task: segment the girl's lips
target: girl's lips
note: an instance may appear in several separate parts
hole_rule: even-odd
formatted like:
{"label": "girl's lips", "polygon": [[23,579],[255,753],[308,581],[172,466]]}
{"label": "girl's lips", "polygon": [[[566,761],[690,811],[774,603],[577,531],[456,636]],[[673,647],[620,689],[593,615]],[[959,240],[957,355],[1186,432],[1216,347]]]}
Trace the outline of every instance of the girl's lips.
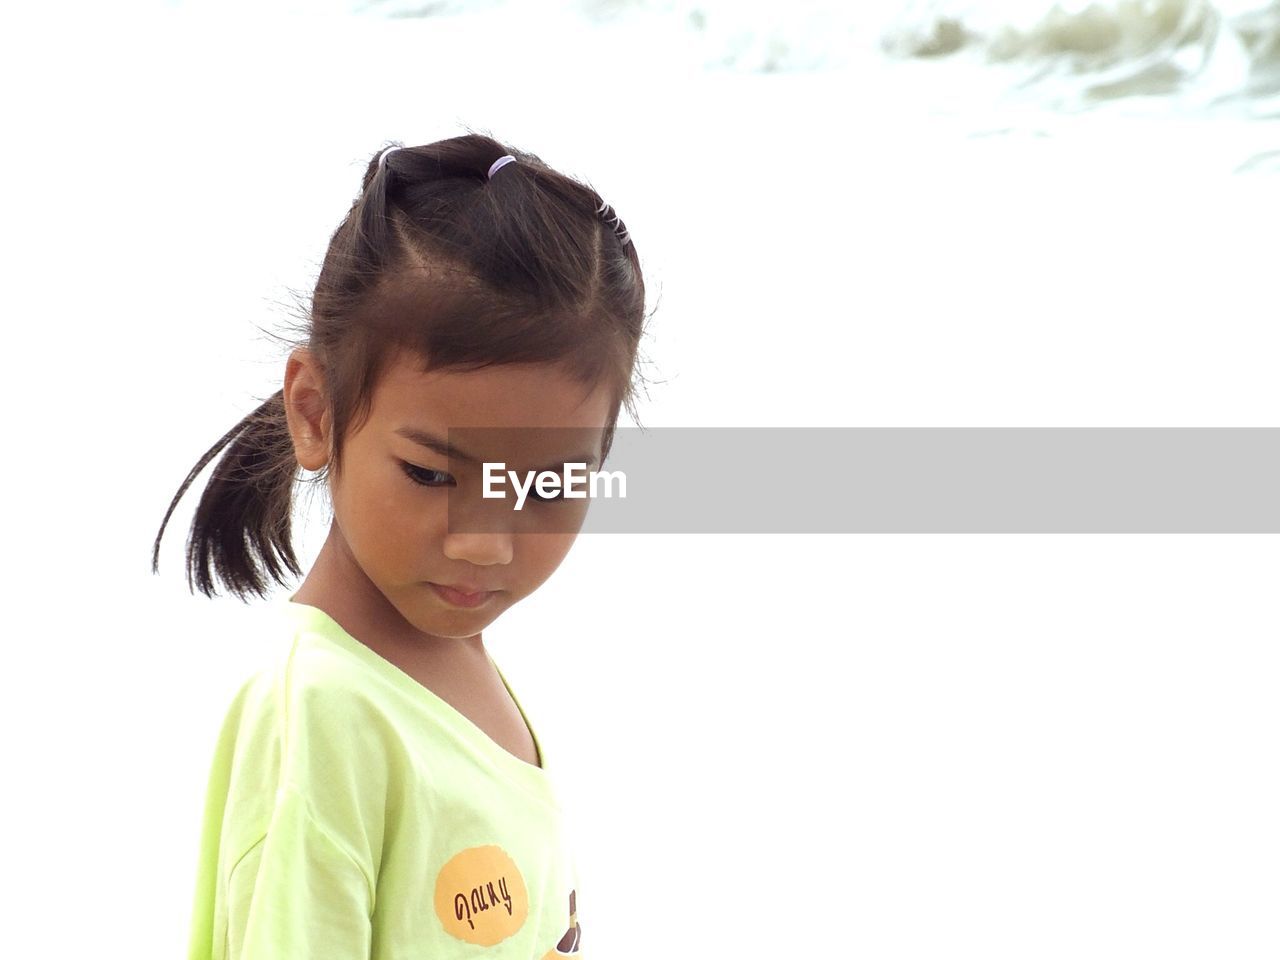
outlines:
{"label": "girl's lips", "polygon": [[474,591],[468,592],[460,589],[439,584],[430,583],[434,590],[447,602],[455,606],[467,608],[473,608],[483,604],[491,597],[494,591]]}

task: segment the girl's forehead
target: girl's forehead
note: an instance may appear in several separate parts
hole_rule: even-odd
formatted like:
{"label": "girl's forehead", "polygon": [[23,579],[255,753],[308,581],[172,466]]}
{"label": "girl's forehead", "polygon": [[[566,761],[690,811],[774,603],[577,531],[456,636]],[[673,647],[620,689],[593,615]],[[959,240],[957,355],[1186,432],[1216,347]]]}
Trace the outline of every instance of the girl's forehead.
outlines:
{"label": "girl's forehead", "polygon": [[401,354],[390,364],[374,390],[372,414],[380,420],[394,420],[392,428],[426,421],[437,426],[559,426],[604,427],[611,412],[611,396],[605,385],[582,385],[561,368],[550,364],[505,364],[474,370],[443,369],[423,372],[421,361]]}

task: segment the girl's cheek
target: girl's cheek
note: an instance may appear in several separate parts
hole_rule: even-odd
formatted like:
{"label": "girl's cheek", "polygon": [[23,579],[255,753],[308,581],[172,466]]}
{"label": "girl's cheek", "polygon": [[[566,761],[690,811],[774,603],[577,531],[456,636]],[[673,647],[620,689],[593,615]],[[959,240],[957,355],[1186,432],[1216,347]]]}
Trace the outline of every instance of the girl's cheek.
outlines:
{"label": "girl's cheek", "polygon": [[562,563],[574,541],[575,536],[559,534],[554,535],[548,534],[537,538],[525,559],[531,568],[535,569],[539,577],[544,580]]}

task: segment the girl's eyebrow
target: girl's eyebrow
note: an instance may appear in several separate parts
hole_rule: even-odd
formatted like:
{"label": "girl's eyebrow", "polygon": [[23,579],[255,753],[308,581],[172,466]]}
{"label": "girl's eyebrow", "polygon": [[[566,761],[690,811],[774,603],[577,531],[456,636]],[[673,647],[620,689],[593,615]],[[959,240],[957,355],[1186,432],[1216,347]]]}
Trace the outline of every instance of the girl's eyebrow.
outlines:
{"label": "girl's eyebrow", "polygon": [[[472,464],[479,464],[483,462],[477,457],[461,450],[446,440],[434,434],[414,427],[403,426],[396,429],[395,433],[448,458],[455,459]],[[534,472],[552,471],[569,463],[581,463],[591,466],[596,464],[597,459],[592,453],[567,459],[561,464],[539,468],[535,468]]]}
{"label": "girl's eyebrow", "polygon": [[463,461],[468,463],[477,464],[481,462],[478,458],[459,449],[446,440],[426,431],[407,426],[396,429],[395,434],[411,440],[446,457]]}

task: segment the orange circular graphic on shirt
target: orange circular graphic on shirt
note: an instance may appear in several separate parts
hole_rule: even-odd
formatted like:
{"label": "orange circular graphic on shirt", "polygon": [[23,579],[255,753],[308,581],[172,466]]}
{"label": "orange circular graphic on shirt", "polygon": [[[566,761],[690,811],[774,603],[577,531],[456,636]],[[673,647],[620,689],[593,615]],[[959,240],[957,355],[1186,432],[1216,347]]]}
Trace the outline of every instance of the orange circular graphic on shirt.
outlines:
{"label": "orange circular graphic on shirt", "polygon": [[497,844],[466,848],[454,856],[442,867],[437,877],[434,899],[435,910],[446,931],[457,938],[476,945],[491,946],[518,932],[527,918],[529,906],[526,886],[520,871],[509,855]]}

